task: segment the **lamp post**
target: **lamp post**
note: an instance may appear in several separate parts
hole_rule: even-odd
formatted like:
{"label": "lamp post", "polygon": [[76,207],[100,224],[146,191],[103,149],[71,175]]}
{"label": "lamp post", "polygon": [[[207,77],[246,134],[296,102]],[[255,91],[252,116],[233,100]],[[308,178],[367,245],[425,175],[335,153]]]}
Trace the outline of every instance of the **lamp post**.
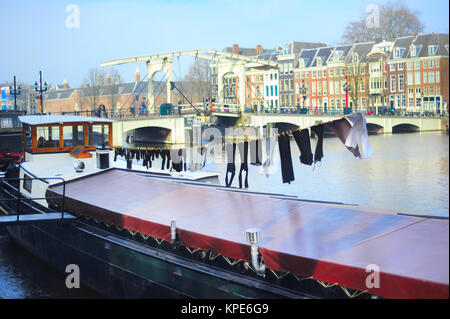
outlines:
{"label": "lamp post", "polygon": [[41,116],[43,112],[43,97],[42,93],[46,91],[47,91],[47,86],[48,86],[46,82],[44,83],[44,87],[43,89],[42,82],[42,73],[43,72],[39,71],[39,86],[37,82],[35,82],[35,91],[38,92],[39,92],[39,99],[41,111]]}
{"label": "lamp post", "polygon": [[304,80],[302,80],[302,87],[300,91],[300,92],[303,96],[302,97],[302,109],[306,108],[305,107],[306,94],[306,90],[304,82]]}
{"label": "lamp post", "polygon": [[21,94],[21,89],[20,84],[17,89],[16,84],[16,76],[14,76],[14,87],[13,89],[10,85],[10,94],[14,95],[14,110],[17,111],[17,105],[16,96]]}

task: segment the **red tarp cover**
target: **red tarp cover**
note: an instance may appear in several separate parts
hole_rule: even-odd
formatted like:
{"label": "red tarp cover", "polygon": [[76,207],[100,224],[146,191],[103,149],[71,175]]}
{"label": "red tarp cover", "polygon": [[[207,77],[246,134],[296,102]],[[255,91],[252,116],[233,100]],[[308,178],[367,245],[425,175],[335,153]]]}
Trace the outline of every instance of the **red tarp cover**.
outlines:
{"label": "red tarp cover", "polygon": [[[260,251],[267,266],[272,269],[315,279],[391,298],[449,298],[449,224],[447,220],[431,220],[407,216],[379,213],[353,206],[308,203],[262,195],[234,192],[221,188],[181,184],[175,181],[141,176],[135,173],[117,170],[110,170],[97,175],[80,179],[66,184],[66,206],[69,211],[100,219],[107,223],[170,241],[170,221],[175,218],[179,238],[185,246],[213,251],[227,257],[250,261],[250,247],[246,241],[245,230],[249,228],[262,228]],[[365,285],[368,274],[366,267],[372,264],[378,265],[380,272],[380,287],[369,289]],[[50,190],[62,194],[62,186],[52,186]]]}

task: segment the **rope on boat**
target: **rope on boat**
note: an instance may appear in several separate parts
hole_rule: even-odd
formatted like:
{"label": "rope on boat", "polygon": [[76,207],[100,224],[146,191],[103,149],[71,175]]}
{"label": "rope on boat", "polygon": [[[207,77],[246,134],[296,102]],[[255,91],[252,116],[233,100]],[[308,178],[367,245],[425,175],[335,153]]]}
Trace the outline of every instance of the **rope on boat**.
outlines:
{"label": "rope on boat", "polygon": [[186,249],[190,254],[194,254],[196,252],[200,250],[200,248],[190,250],[192,249],[188,248],[190,247],[184,246]]}
{"label": "rope on boat", "polygon": [[226,256],[222,256],[222,257],[229,265],[233,266],[240,262],[241,260],[242,259],[232,261],[227,257]]}
{"label": "rope on boat", "polygon": [[210,250],[209,255],[209,260],[213,260],[217,258],[217,257],[221,255],[219,253],[215,254],[213,254]]}
{"label": "rope on boat", "polygon": [[274,270],[270,269],[270,270],[276,278],[277,280],[280,279],[284,278],[287,275],[291,273],[289,272],[283,273],[280,275],[277,274]]}
{"label": "rope on boat", "polygon": [[361,291],[356,290],[353,294],[350,294],[347,289],[348,288],[346,288],[342,286],[340,286],[340,287],[349,298],[352,299],[357,297],[365,293],[367,293],[367,290]]}
{"label": "rope on boat", "polygon": [[144,233],[139,233],[141,237],[145,240],[146,240],[151,236],[147,235],[143,234]]}

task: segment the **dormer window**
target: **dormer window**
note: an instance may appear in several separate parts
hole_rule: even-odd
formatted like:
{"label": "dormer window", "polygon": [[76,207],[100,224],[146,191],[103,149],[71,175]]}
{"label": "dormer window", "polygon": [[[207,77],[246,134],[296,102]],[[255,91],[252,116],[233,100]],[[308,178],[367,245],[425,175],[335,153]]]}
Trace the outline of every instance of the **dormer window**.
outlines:
{"label": "dormer window", "polygon": [[415,45],[411,45],[410,50],[410,55],[411,57],[415,57],[417,56],[416,47]]}
{"label": "dormer window", "polygon": [[299,67],[305,67],[306,63],[305,64],[305,59],[301,58],[299,60]]}
{"label": "dormer window", "polygon": [[339,50],[335,50],[334,52],[333,50],[332,57],[331,61],[337,61],[341,60],[343,53],[343,51]]}
{"label": "dormer window", "polygon": [[322,66],[322,58],[321,57],[317,57],[316,60],[317,66]]}
{"label": "dormer window", "polygon": [[352,62],[354,63],[358,63],[359,61],[359,57],[357,53],[356,52],[352,54]]}
{"label": "dormer window", "polygon": [[432,46],[428,46],[428,55],[430,56],[434,56],[436,54],[438,46],[437,48],[437,45],[430,45]]}
{"label": "dormer window", "polygon": [[400,48],[398,47],[394,49],[394,58],[401,58],[403,55],[405,49],[404,48]]}

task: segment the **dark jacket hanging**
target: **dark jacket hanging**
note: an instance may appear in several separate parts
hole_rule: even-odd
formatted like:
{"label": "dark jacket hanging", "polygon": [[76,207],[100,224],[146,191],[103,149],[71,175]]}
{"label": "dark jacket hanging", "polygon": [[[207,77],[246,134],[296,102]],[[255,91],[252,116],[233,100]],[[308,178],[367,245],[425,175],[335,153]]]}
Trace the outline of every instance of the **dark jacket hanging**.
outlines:
{"label": "dark jacket hanging", "polygon": [[312,165],[313,161],[313,155],[311,150],[310,139],[309,130],[307,129],[302,129],[301,131],[297,130],[293,131],[293,135],[301,154],[300,157],[300,162],[307,165]]}
{"label": "dark jacket hanging", "polygon": [[291,153],[289,135],[287,134],[280,134],[278,137],[281,166],[282,177],[283,183],[289,183],[295,179],[293,170]]}

